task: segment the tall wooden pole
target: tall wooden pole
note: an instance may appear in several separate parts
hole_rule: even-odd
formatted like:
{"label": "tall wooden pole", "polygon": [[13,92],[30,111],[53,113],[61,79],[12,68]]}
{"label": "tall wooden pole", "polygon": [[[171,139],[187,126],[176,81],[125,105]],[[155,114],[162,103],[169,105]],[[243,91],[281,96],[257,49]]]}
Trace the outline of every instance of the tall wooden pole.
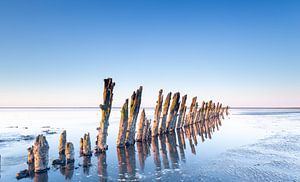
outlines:
{"label": "tall wooden pole", "polygon": [[127,130],[125,144],[128,145],[133,145],[135,142],[135,137],[136,123],[140,107],[142,95],[142,91],[143,87],[141,85],[140,87],[135,93],[134,91],[131,98],[130,109],[130,117],[129,117]]}
{"label": "tall wooden pole", "polygon": [[119,125],[119,131],[117,141],[117,147],[123,147],[125,146],[126,130],[127,132],[128,122],[128,99],[126,99],[125,103],[124,103],[122,108],[121,111],[121,117]]}
{"label": "tall wooden pole", "polygon": [[104,152],[108,147],[106,143],[108,134],[107,132],[109,124],[109,118],[111,110],[113,98],[113,91],[115,84],[110,77],[106,79],[104,79],[104,85],[103,100],[103,104],[100,105],[100,107],[102,111],[102,117],[100,123],[99,133],[97,137],[97,143],[96,152]]}
{"label": "tall wooden pole", "polygon": [[163,107],[162,120],[159,130],[159,134],[163,134],[165,132],[166,128],[166,121],[168,113],[170,102],[171,98],[171,94],[173,93],[169,92],[165,100]]}
{"label": "tall wooden pole", "polygon": [[176,121],[177,119],[177,114],[179,107],[180,103],[179,99],[180,101],[180,93],[178,92],[174,94],[172,99],[172,103],[170,107],[170,111],[166,125],[166,132],[172,132],[174,130]]}
{"label": "tall wooden pole", "polygon": [[186,105],[187,95],[183,95],[185,96],[182,96],[182,99],[179,111],[178,122],[177,120],[176,128],[179,129],[181,128],[183,124],[181,123],[184,122],[185,113]]}
{"label": "tall wooden pole", "polygon": [[162,92],[163,92],[162,88],[159,92],[157,103],[155,109],[153,124],[152,131],[152,135],[153,137],[158,135],[158,128],[160,123],[160,119],[162,108],[163,97]]}

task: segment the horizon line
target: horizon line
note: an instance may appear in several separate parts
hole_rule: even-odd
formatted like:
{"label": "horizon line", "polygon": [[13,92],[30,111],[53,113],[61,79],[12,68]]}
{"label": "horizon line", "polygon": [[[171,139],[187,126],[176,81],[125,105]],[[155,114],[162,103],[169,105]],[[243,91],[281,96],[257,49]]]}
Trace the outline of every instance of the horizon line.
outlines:
{"label": "horizon line", "polygon": [[[92,106],[0,106],[0,109],[100,109],[100,107]],[[229,106],[230,109],[300,109],[300,106],[235,106],[231,107]],[[146,107],[141,107],[144,108],[149,109],[153,109],[156,107],[150,106],[144,106]],[[119,109],[122,107],[120,106],[116,106],[111,108],[115,109]]]}

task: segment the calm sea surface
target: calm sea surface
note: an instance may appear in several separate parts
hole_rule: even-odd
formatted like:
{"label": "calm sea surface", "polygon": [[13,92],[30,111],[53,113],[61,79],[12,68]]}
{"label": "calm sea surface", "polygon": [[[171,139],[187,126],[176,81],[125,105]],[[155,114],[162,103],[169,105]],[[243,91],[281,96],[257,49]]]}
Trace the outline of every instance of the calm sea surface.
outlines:
{"label": "calm sea surface", "polygon": [[[200,135],[189,137],[182,132],[153,140],[148,144],[137,144],[132,148],[117,150],[116,141],[120,116],[120,109],[113,109],[110,118],[108,142],[109,149],[106,153],[94,156],[90,159],[79,156],[79,140],[85,133],[90,132],[93,147],[94,145],[101,115],[98,109],[0,109],[0,152],[1,158],[0,181],[16,181],[15,174],[21,170],[26,169],[27,148],[33,144],[31,137],[41,133],[45,134],[50,146],[49,155],[50,159],[49,164],[50,169],[47,173],[30,178],[21,179],[21,181],[62,181],[66,180],[77,181],[126,181],[130,180],[137,181],[300,181],[300,110],[294,109],[230,109],[230,115],[221,120],[221,124],[212,134],[211,139],[207,138],[203,141]],[[58,157],[58,150],[59,134],[63,129],[67,130],[67,141],[73,142],[75,149],[75,155],[76,159],[74,168],[62,168],[51,166],[52,161]],[[146,116],[152,120],[154,109],[146,109]],[[83,162],[91,162],[90,167],[82,167]]]}

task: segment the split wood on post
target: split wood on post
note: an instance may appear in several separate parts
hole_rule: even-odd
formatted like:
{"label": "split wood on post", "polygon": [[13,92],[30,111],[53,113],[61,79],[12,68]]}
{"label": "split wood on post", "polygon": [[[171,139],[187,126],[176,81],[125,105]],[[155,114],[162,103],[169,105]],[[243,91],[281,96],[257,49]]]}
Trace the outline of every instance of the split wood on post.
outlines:
{"label": "split wood on post", "polygon": [[130,108],[130,116],[128,121],[128,125],[127,129],[126,138],[125,144],[128,145],[134,145],[135,141],[135,137],[136,123],[140,107],[141,102],[142,92],[143,87],[141,85],[140,87],[135,93],[134,91],[131,97]]}
{"label": "split wood on post", "polygon": [[179,111],[178,122],[177,120],[176,128],[179,129],[183,126],[185,116],[186,106],[187,95],[183,95],[185,96],[182,96],[182,99]]}
{"label": "split wood on post", "polygon": [[189,112],[186,117],[184,126],[186,127],[191,124],[192,124],[193,116],[194,107],[196,106],[197,97],[193,97],[192,100],[191,106],[190,107]]}
{"label": "split wood on post", "polygon": [[66,130],[62,130],[64,131],[60,134],[59,145],[58,150],[59,148],[59,154],[64,154],[65,153],[66,141]]}
{"label": "split wood on post", "polygon": [[87,156],[91,156],[92,154],[91,146],[90,135],[89,133],[85,134],[84,133],[84,137],[80,139],[80,155]]}
{"label": "split wood on post", "polygon": [[143,130],[142,137],[142,141],[148,141],[151,137],[151,120],[146,119],[145,122],[145,124]]}
{"label": "split wood on post", "polygon": [[167,122],[166,123],[166,132],[172,132],[175,128],[176,121],[177,119],[177,115],[180,103],[180,93],[178,92],[174,94],[172,99],[172,103],[170,107],[170,110]]}
{"label": "split wood on post", "polygon": [[159,134],[161,134],[165,133],[166,129],[166,121],[168,113],[170,102],[171,98],[171,94],[173,93],[169,92],[166,98],[163,106],[163,110],[161,124],[159,128]]}
{"label": "split wood on post", "polygon": [[158,129],[160,122],[160,118],[162,109],[163,95],[162,96],[163,91],[162,88],[159,92],[157,103],[155,109],[153,124],[152,129],[152,136],[154,137],[158,135]]}
{"label": "split wood on post", "polygon": [[119,129],[117,141],[117,147],[124,147],[125,145],[126,133],[128,125],[128,99],[126,99],[125,103],[124,103],[122,108],[121,111],[121,116],[119,125]]}
{"label": "split wood on post", "polygon": [[138,142],[142,142],[143,140],[144,127],[145,129],[147,126],[145,112],[145,110],[143,109],[141,114],[140,116],[140,120],[138,124],[137,133],[136,141]]}
{"label": "split wood on post", "polygon": [[73,143],[69,142],[66,144],[65,154],[66,158],[66,162],[67,164],[74,163],[75,159],[74,158],[74,148]]}
{"label": "split wood on post", "polygon": [[45,136],[41,135],[38,135],[36,138],[33,148],[34,158],[34,172],[39,173],[39,172],[43,172],[48,170],[49,152],[49,146]]}

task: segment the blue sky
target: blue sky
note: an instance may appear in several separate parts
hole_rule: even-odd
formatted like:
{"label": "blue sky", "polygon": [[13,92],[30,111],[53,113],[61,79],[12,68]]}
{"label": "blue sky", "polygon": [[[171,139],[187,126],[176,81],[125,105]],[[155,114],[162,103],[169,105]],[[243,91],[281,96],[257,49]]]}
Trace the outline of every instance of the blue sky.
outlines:
{"label": "blue sky", "polygon": [[233,106],[300,106],[300,1],[294,0],[226,1],[208,0],[202,1],[154,0],[106,1],[68,1],[54,0],[48,1],[18,0],[0,1],[0,106],[98,106],[102,99],[103,79],[111,76],[116,82],[114,98],[114,106],[120,106],[140,84],[144,86],[142,105],[154,107],[160,87],[166,91],[179,91],[183,94],[188,94],[188,100],[197,95],[200,100],[212,99]]}

